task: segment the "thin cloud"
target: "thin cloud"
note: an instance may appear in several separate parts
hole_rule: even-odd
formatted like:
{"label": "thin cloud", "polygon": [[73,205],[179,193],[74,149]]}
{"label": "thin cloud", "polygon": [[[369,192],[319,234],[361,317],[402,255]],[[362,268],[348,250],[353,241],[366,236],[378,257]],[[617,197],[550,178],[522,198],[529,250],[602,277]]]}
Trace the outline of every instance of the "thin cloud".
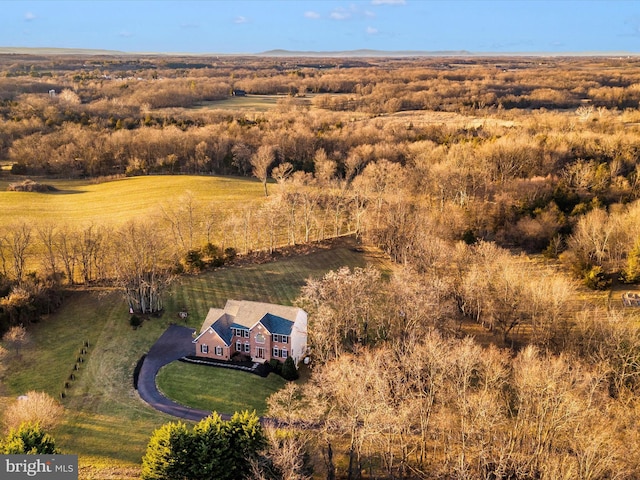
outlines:
{"label": "thin cloud", "polygon": [[246,17],[242,16],[238,16],[234,19],[234,23],[239,24],[244,24],[249,22],[249,21]]}
{"label": "thin cloud", "polygon": [[200,25],[199,25],[195,23],[182,23],[180,26],[181,29],[195,29],[200,28]]}
{"label": "thin cloud", "polygon": [[362,10],[359,6],[355,4],[351,4],[349,8],[340,7],[334,8],[332,12],[329,14],[329,18],[339,21],[345,21],[345,20],[374,18],[376,17],[376,13],[370,10]]}
{"label": "thin cloud", "polygon": [[406,0],[371,0],[371,4],[376,6],[383,5],[404,5],[406,4]]}
{"label": "thin cloud", "polygon": [[122,31],[118,33],[118,36],[125,38],[129,38],[133,36],[133,35],[131,32],[127,31]]}
{"label": "thin cloud", "polygon": [[368,26],[366,29],[366,33],[369,35],[375,35],[379,33],[378,29],[374,27]]}
{"label": "thin cloud", "polygon": [[306,18],[313,19],[318,19],[322,16],[317,12],[313,11],[308,11],[304,13],[304,17]]}
{"label": "thin cloud", "polygon": [[37,17],[34,13],[30,12],[26,12],[24,16],[24,20],[28,22],[30,22],[36,19]]}
{"label": "thin cloud", "polygon": [[341,8],[337,8],[329,14],[331,19],[340,21],[345,20],[351,18],[351,13],[346,10],[345,9],[340,7]]}

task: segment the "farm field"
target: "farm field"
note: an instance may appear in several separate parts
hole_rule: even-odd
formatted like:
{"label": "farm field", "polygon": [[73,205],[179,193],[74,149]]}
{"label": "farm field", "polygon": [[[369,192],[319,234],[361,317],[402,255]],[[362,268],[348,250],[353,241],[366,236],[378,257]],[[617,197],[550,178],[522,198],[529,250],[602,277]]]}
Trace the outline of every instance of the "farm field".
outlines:
{"label": "farm field", "polygon": [[[279,100],[287,99],[289,96],[279,95],[248,95],[246,96],[231,96],[223,100],[210,101],[202,102],[191,109],[194,110],[210,110],[214,109],[237,110],[245,110],[259,112],[265,112],[270,110],[277,106]],[[311,104],[311,99],[307,97],[300,99],[301,103],[307,106]]]}
{"label": "farm field", "polygon": [[39,181],[56,187],[59,191],[50,193],[23,192],[5,191],[10,183],[19,182],[21,178],[0,176],[0,209],[3,213],[3,223],[23,222],[37,223],[45,219],[61,224],[68,224],[72,226],[81,226],[86,224],[111,222],[116,225],[135,219],[148,218],[159,213],[162,206],[175,206],[187,192],[191,193],[196,201],[202,204],[225,210],[253,201],[259,202],[264,196],[261,184],[255,180],[216,176],[171,176],[146,176],[127,178],[101,183],[92,183],[85,180],[66,180],[48,179]]}
{"label": "farm field", "polygon": [[[278,106],[279,102],[290,100],[295,101],[296,105],[306,107],[313,107],[313,100],[318,94],[307,93],[304,97],[292,97],[288,95],[266,95],[252,94],[244,96],[230,96],[222,100],[206,101],[201,102],[195,106],[185,110],[230,110],[260,112],[266,112]],[[331,94],[332,98],[345,94]]]}
{"label": "farm field", "polygon": [[179,321],[178,312],[184,309],[188,311],[187,325],[198,330],[209,307],[221,307],[228,297],[290,304],[298,294],[305,279],[345,265],[353,267],[372,263],[384,269],[390,266],[375,252],[362,252],[344,246],[334,249],[319,250],[302,256],[285,258],[271,263],[224,269],[180,278],[167,293],[163,317],[146,321],[135,331],[129,325],[126,305],[118,291],[101,289],[73,292],[59,311],[31,328],[32,342],[22,351],[21,358],[13,358],[1,388],[0,407],[29,390],[41,390],[58,397],[73,368],[78,353],[86,340],[90,345],[88,353],[63,401],[66,411],[65,421],[52,433],[63,452],[72,452],[80,455],[80,479],[138,478],[140,461],[152,431],[173,418],[155,411],[141,400],[133,388],[132,374],[140,356],[147,351],[170,323]]}

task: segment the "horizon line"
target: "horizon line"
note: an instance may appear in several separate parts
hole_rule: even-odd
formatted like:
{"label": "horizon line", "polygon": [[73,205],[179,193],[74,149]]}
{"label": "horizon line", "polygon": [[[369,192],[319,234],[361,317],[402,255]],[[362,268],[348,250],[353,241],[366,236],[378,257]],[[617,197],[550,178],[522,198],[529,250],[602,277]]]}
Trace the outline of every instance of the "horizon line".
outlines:
{"label": "horizon line", "polygon": [[110,55],[133,56],[137,55],[152,56],[184,56],[199,57],[224,56],[303,57],[316,56],[349,58],[350,57],[445,57],[449,56],[458,57],[470,56],[475,57],[519,56],[544,57],[574,57],[578,56],[591,57],[601,57],[640,56],[640,52],[616,51],[574,51],[552,52],[547,51],[527,52],[520,51],[500,52],[457,50],[388,50],[366,49],[339,50],[327,51],[320,50],[314,51],[300,51],[284,49],[272,49],[261,52],[239,52],[231,53],[209,52],[162,52],[126,51],[96,48],[52,47],[22,47],[0,46],[0,54],[6,55],[17,54],[38,55],[47,54],[70,55]]}

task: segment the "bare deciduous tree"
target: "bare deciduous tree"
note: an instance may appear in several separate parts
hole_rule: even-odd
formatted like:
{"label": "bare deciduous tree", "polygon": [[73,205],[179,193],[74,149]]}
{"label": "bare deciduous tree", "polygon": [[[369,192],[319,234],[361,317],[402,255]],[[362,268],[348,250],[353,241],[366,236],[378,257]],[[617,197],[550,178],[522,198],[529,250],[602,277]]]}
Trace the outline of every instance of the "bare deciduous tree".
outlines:
{"label": "bare deciduous tree", "polygon": [[32,228],[27,222],[22,222],[11,226],[0,239],[0,248],[4,251],[8,251],[11,262],[13,276],[18,283],[22,281],[25,274],[25,270],[30,250],[32,246]]}
{"label": "bare deciduous tree", "polygon": [[6,408],[3,415],[3,424],[7,430],[18,428],[21,424],[26,423],[38,424],[43,430],[49,430],[58,425],[62,418],[64,409],[55,399],[43,392],[34,391],[30,391],[20,397]]}
{"label": "bare deciduous tree", "polygon": [[[283,430],[270,427],[265,427],[264,431],[267,442],[267,447],[262,454],[262,461],[254,459],[251,460],[252,468],[251,480],[268,480],[273,478],[275,472],[278,479],[285,480],[310,480],[312,477],[305,472],[305,456],[307,452],[307,440],[303,433]],[[270,471],[274,469],[276,472]]]}
{"label": "bare deciduous tree", "polygon": [[26,329],[23,325],[15,325],[8,330],[3,336],[3,340],[9,347],[14,349],[16,356],[20,357],[22,348],[27,345],[30,340],[30,337]]}
{"label": "bare deciduous tree", "polygon": [[170,257],[167,247],[166,239],[150,224],[143,224],[129,223],[116,232],[114,236],[114,246],[117,253],[114,259],[114,264],[117,284],[122,288],[131,309],[136,312],[145,313],[153,313],[161,311],[163,307],[163,292],[171,280],[169,261]]}
{"label": "bare deciduous tree", "polygon": [[252,175],[260,180],[263,184],[265,196],[268,196],[267,183],[269,168],[275,159],[275,148],[271,145],[262,145],[255,154],[251,157]]}

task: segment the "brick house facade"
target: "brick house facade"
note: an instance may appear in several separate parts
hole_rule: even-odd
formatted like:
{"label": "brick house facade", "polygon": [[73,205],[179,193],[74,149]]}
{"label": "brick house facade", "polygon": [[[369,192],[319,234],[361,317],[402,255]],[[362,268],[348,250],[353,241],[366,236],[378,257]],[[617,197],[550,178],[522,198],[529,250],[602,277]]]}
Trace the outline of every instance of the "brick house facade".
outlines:
{"label": "brick house facade", "polygon": [[196,356],[222,360],[229,360],[237,354],[243,354],[260,363],[274,359],[284,362],[288,356],[292,356],[296,365],[307,354],[307,313],[300,308],[256,302],[228,300],[224,309],[211,308],[201,328],[200,333],[194,340]]}

